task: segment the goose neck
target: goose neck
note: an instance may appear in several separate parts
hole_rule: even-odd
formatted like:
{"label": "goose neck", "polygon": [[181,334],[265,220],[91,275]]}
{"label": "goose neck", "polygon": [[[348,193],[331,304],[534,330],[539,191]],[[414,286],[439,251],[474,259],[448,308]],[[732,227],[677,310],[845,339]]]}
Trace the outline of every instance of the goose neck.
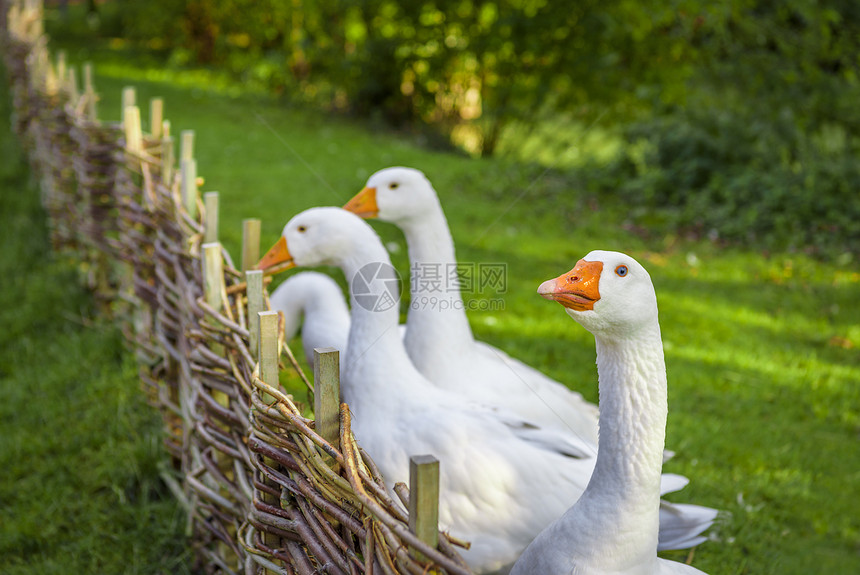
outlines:
{"label": "goose neck", "polygon": [[667,414],[666,373],[659,326],[634,339],[604,339],[596,336],[600,412],[598,454],[594,472],[587,488],[581,499],[583,508],[587,510],[594,504],[602,506],[598,522],[592,525],[595,533],[603,532],[608,536],[626,538],[621,544],[632,556],[641,555],[644,559],[653,558],[657,543],[661,471]]}
{"label": "goose neck", "polygon": [[342,387],[344,399],[352,405],[390,394],[394,386],[401,391],[411,386],[414,390],[425,385],[407,356],[398,328],[401,287],[387,254],[380,244],[377,249],[367,246],[344,258],[341,265],[350,287],[351,319],[346,354],[344,358],[346,375]]}
{"label": "goose neck", "polygon": [[408,314],[408,329],[406,335],[406,345],[421,372],[428,373],[435,371],[440,362],[458,356],[474,342],[461,294],[454,243],[443,212],[440,208],[423,213],[420,218],[414,218],[402,225],[408,247],[410,263],[410,285],[411,303]]}
{"label": "goose neck", "polygon": [[365,330],[369,329],[377,335],[393,327],[396,334],[399,320],[399,309],[401,286],[396,272],[391,264],[389,256],[382,246],[356,246],[354,252],[345,257],[341,266],[349,285],[350,303],[352,323],[357,324]]}
{"label": "goose neck", "polygon": [[401,226],[405,234],[411,262],[416,262],[440,264],[456,264],[455,248],[445,215],[440,206],[422,213],[420,217],[415,217],[404,221]]}

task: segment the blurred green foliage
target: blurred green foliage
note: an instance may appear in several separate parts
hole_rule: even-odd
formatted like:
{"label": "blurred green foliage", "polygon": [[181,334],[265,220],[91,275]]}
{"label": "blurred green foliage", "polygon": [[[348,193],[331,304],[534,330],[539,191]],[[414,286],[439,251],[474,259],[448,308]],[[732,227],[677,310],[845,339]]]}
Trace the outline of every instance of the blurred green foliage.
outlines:
{"label": "blurred green foliage", "polygon": [[277,1],[155,0],[144,3],[119,0],[123,36],[170,50],[176,62],[210,63],[228,67],[248,82],[262,82],[275,89],[296,91],[309,100],[364,113],[377,110],[394,120],[420,119],[451,129],[457,124],[474,123],[481,127],[482,150],[492,153],[500,127],[513,118],[531,117],[546,106],[560,111],[609,106],[624,117],[672,104],[685,104],[690,91],[703,91],[726,107],[754,105],[769,116],[791,110],[800,126],[811,127],[823,121],[845,122],[857,130],[860,117],[844,89],[857,89],[860,7],[850,0],[800,0],[789,4],[772,0],[584,1],[568,3],[539,0],[423,0],[403,2],[388,0]]}
{"label": "blurred green foliage", "polygon": [[857,143],[840,124],[824,124],[810,134],[797,129],[790,118],[768,123],[747,112],[689,110],[628,126],[626,135],[633,144],[593,180],[596,187],[606,192],[616,191],[631,205],[630,222],[655,234],[671,230],[769,249],[786,249],[850,259],[860,246],[860,167]]}
{"label": "blurred green foliage", "polygon": [[493,153],[503,127],[511,120],[532,118],[544,108],[573,109],[599,100],[629,107],[638,85],[655,81],[655,54],[679,97],[678,83],[688,72],[684,62],[690,59],[686,45],[690,31],[678,33],[673,28],[691,29],[687,19],[653,3],[582,1],[573,5],[539,0],[476,2],[469,0],[395,2],[391,0],[278,2],[219,2],[212,0],[156,0],[146,3],[122,2],[122,35],[170,51],[175,62],[215,63],[235,71],[243,80],[298,95],[301,99],[366,115],[377,113],[398,124],[422,120],[449,135],[459,132],[460,143],[486,154]]}
{"label": "blurred green foliage", "polygon": [[[103,6],[105,31],[165,53],[167,66],[205,65],[228,71],[245,85],[265,89],[314,106],[382,119],[400,127],[425,130],[476,155],[504,153],[564,169],[572,148],[597,147],[596,153],[575,153],[599,189],[617,191],[633,203],[633,225],[660,225],[765,247],[793,248],[838,255],[860,250],[860,204],[850,196],[860,183],[856,163],[860,126],[860,4],[852,0],[799,0],[789,3],[772,0],[625,0],[562,2],[543,0],[297,0],[283,1],[151,0],[147,2],[116,0]],[[617,140],[610,146],[583,137],[594,124],[603,133],[612,132]]]}

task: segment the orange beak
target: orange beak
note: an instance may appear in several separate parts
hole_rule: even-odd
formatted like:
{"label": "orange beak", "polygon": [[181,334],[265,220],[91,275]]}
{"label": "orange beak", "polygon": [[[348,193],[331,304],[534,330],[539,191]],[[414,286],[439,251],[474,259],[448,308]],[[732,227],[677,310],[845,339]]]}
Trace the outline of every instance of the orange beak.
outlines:
{"label": "orange beak", "polygon": [[376,187],[365,187],[342,208],[357,215],[362,218],[369,219],[377,217],[379,210],[376,198]]}
{"label": "orange beak", "polygon": [[543,282],[537,290],[538,294],[546,299],[559,302],[564,307],[578,311],[592,310],[595,302],[600,299],[599,286],[599,280],[603,267],[603,262],[588,262],[580,259],[571,271],[556,278]]}
{"label": "orange beak", "polygon": [[284,271],[296,266],[288,249],[285,238],[282,236],[267,252],[255,267],[255,269],[264,271],[264,274],[269,275]]}

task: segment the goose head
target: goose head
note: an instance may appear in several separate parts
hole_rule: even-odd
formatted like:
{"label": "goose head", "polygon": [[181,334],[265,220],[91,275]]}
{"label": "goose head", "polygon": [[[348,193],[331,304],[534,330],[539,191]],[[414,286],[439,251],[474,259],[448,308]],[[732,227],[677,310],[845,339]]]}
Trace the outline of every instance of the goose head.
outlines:
{"label": "goose head", "polygon": [[339,266],[363,244],[373,240],[369,236],[375,236],[375,232],[357,216],[338,207],[319,207],[306,210],[292,217],[283,229],[281,237],[263,257],[255,268],[271,274],[298,266],[309,267],[326,265]]}
{"label": "goose head", "polygon": [[422,172],[416,169],[404,167],[391,167],[379,171],[370,176],[363,189],[344,206],[345,209],[358,215],[363,218],[379,218],[380,220],[402,225],[431,211],[441,209],[438,197],[429,181]]}
{"label": "goose head", "polygon": [[542,282],[537,293],[546,299],[559,302],[569,315],[594,335],[608,335],[618,337],[632,336],[641,329],[654,325],[657,318],[656,294],[648,272],[633,258],[623,253],[606,251],[593,251],[577,262],[572,270],[555,278]]}

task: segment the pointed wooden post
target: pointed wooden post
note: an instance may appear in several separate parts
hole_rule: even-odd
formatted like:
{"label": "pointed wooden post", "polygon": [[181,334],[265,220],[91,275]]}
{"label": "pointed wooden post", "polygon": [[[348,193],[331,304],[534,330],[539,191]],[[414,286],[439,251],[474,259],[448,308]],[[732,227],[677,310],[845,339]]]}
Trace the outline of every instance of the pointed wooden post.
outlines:
{"label": "pointed wooden post", "polygon": [[409,480],[409,528],[419,539],[434,549],[438,546],[438,516],[439,494],[439,461],[431,455],[420,455],[410,457]]}
{"label": "pointed wooden post", "polygon": [[218,242],[218,216],[219,196],[218,192],[208,192],[204,194],[205,217],[204,236],[204,242]]}
{"label": "pointed wooden post", "polygon": [[[334,348],[314,348],[314,404],[315,426],[316,431],[321,437],[334,446],[339,444],[340,429],[339,420],[340,398],[339,363],[339,351]],[[324,455],[323,458],[330,467],[335,461],[328,455]]]}
{"label": "pointed wooden post", "polygon": [[248,310],[249,350],[253,357],[259,357],[260,325],[259,313],[263,311],[263,270],[250,270],[245,272],[247,286]]}
{"label": "pointed wooden post", "polygon": [[242,245],[242,256],[241,261],[242,271],[247,271],[253,269],[260,257],[260,243],[261,223],[260,219],[251,218],[243,220]]}

